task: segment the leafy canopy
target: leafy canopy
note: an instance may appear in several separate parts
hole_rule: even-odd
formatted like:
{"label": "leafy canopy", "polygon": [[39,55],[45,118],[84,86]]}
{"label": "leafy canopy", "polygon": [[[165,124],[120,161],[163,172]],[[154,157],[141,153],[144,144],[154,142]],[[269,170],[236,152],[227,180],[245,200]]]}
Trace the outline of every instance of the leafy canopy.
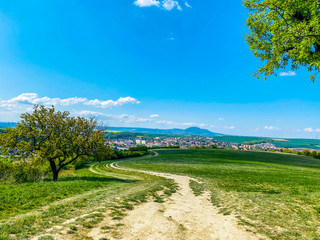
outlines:
{"label": "leafy canopy", "polygon": [[258,69],[254,76],[258,78],[260,75],[264,75],[264,79],[271,75],[276,75],[274,71],[290,66],[292,71],[296,70],[300,67],[307,67],[308,71],[312,71],[314,73],[310,76],[310,80],[314,81],[316,76],[319,72],[320,68],[320,4],[318,0],[244,0],[244,5],[250,12],[249,16],[246,23],[250,30],[250,33],[246,35],[246,41],[255,56],[267,63]]}
{"label": "leafy canopy", "polygon": [[97,131],[97,123],[95,119],[86,119],[82,117],[72,117],[69,112],[55,111],[55,107],[49,108],[42,106],[35,105],[33,113],[25,113],[21,115],[21,121],[18,122],[15,128],[9,128],[2,134],[0,134],[0,148],[3,154],[17,158],[26,159],[40,159],[36,162],[49,163],[53,174],[53,180],[56,181],[60,170],[64,167],[74,162],[83,157],[93,156],[99,160],[103,160],[112,154],[112,150],[105,145],[105,141],[100,131]]}

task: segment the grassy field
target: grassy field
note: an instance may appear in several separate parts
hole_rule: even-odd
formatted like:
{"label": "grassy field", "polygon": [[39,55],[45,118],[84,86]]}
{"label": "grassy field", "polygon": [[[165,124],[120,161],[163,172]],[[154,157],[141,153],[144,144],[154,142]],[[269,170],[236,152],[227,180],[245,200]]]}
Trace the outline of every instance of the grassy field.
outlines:
{"label": "grassy field", "polygon": [[320,209],[320,160],[312,158],[285,154],[261,152],[246,152],[226,150],[157,150],[159,157],[131,160],[122,162],[119,166],[141,169],[187,175],[200,179],[203,183],[190,182],[190,186],[194,189],[195,193],[199,194],[204,190],[210,190],[212,194],[212,202],[220,208],[221,213],[228,214],[232,212],[238,216],[241,223],[251,227],[253,231],[266,235],[273,239],[320,239],[319,231]]}
{"label": "grassy field", "polygon": [[[47,181],[35,183],[27,183],[11,185],[5,184],[0,184],[0,239],[29,239],[31,236],[38,235],[45,232],[45,230],[57,225],[62,225],[67,228],[74,239],[90,239],[85,236],[85,231],[79,230],[90,228],[103,219],[101,216],[107,211],[111,211],[115,220],[120,219],[125,215],[122,210],[132,209],[133,205],[141,202],[145,202],[148,196],[154,196],[156,192],[164,188],[175,191],[175,187],[172,181],[157,177],[148,175],[118,170],[106,169],[106,162],[98,164],[89,164],[84,168],[73,172],[65,171],[58,182]],[[100,212],[91,218],[84,219],[78,217],[93,212]],[[67,220],[75,217],[79,218],[75,223],[69,224],[62,224]],[[43,239],[53,239],[49,237]]]}
{"label": "grassy field", "polygon": [[320,140],[314,139],[281,139],[283,140],[277,139],[268,138],[256,137],[234,136],[223,136],[221,137],[216,137],[214,138],[218,141],[223,141],[236,143],[240,144],[248,142],[256,141],[260,142],[259,141],[263,142],[266,140],[270,143],[271,143],[279,147],[292,148],[297,148],[316,149],[320,149]]}

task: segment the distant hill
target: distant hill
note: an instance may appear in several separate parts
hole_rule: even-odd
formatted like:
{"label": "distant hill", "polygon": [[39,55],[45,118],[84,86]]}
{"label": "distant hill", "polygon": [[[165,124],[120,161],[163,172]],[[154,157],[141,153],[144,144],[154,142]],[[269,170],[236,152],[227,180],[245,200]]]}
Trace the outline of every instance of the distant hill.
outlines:
{"label": "distant hill", "polygon": [[140,128],[120,127],[109,127],[108,130],[112,131],[116,131],[131,132],[138,133],[157,134],[164,134],[183,135],[198,135],[202,136],[209,137],[226,136],[223,134],[212,132],[206,129],[202,129],[197,127],[192,127],[185,129],[180,129],[176,128],[172,129],[161,129],[141,128]]}
{"label": "distant hill", "polygon": [[[247,144],[251,144],[263,142],[268,142],[273,144],[279,147],[293,148],[310,149],[320,149],[320,140],[316,139],[279,139],[263,137],[241,136],[234,136],[217,133],[210,131],[206,129],[202,129],[197,127],[192,127],[185,129],[180,129],[176,128],[172,129],[159,129],[145,128],[123,127],[109,127],[108,130],[113,131],[118,131],[134,133],[151,134],[177,135],[196,135],[208,137],[214,137],[216,140],[221,141],[237,143],[241,144],[243,143]],[[13,127],[17,124],[14,122],[0,122],[0,130],[7,127]]]}
{"label": "distant hill", "polygon": [[[113,131],[131,132],[136,133],[157,134],[163,134],[184,135],[198,135],[208,137],[226,136],[227,135],[223,134],[212,132],[206,129],[202,129],[197,127],[192,127],[185,129],[180,129],[176,128],[172,129],[160,129],[144,128],[124,127],[109,127],[108,130]],[[0,128],[11,127],[13,127],[17,124],[13,122],[0,122]]]}

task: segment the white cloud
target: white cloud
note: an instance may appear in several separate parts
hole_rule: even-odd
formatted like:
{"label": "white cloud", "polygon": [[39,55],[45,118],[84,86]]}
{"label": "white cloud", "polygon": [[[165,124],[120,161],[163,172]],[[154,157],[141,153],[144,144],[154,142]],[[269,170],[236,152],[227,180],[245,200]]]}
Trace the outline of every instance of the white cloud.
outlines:
{"label": "white cloud", "polygon": [[[176,8],[181,11],[182,10],[181,6],[180,6],[178,1],[174,0],[162,0],[161,2],[157,0],[135,0],[134,3],[134,5],[141,7],[149,7],[154,6],[161,7],[166,10],[170,11]],[[189,6],[187,5],[186,5],[187,7]]]}
{"label": "white cloud", "polygon": [[82,98],[74,97],[65,99],[53,98],[44,97],[40,98],[39,99],[38,94],[34,93],[23,93],[23,94],[8,100],[4,100],[0,101],[0,107],[10,107],[14,106],[18,104],[31,104],[56,105],[61,105],[65,106],[70,105],[81,103],[84,103],[86,100],[86,98]]}
{"label": "white cloud", "polygon": [[220,121],[223,121],[225,119],[221,117],[217,119]]}
{"label": "white cloud", "polygon": [[279,76],[280,75],[281,76],[296,76],[296,73],[293,71],[290,71],[286,72],[280,72]]}
{"label": "white cloud", "polygon": [[122,97],[117,100],[97,100],[99,99],[91,100],[84,98],[74,97],[63,99],[60,98],[38,97],[38,94],[34,93],[25,93],[8,100],[0,100],[0,107],[8,109],[12,109],[21,108],[21,104],[27,104],[32,105],[36,104],[49,106],[51,105],[55,105],[68,106],[78,104],[91,105],[96,107],[105,108],[110,108],[123,105],[131,103],[132,104],[139,104],[140,102],[134,98],[130,97]]}
{"label": "white cloud", "polygon": [[83,110],[81,111],[75,111],[74,114],[79,115],[86,116],[99,117],[103,117],[103,119],[114,119],[118,121],[127,123],[142,122],[150,122],[154,120],[150,118],[142,118],[134,116],[135,115],[122,114],[116,115],[118,114],[110,114],[99,112]]}
{"label": "white cloud", "polygon": [[103,108],[109,108],[117,106],[121,106],[122,105],[131,103],[132,104],[138,104],[141,102],[131,97],[122,97],[115,101],[114,100],[110,100],[102,101],[97,99],[93,100],[87,100],[83,103],[86,105],[90,105]]}
{"label": "white cloud", "polygon": [[106,114],[98,112],[85,110],[81,110],[83,111],[78,111],[74,113],[78,115],[91,116],[105,116]]}
{"label": "white cloud", "polygon": [[187,2],[185,2],[186,7],[191,8],[193,7]]}
{"label": "white cloud", "polygon": [[150,115],[150,118],[158,118],[160,116],[157,114],[154,114]]}
{"label": "white cloud", "polygon": [[161,124],[174,125],[175,123],[171,121],[164,120],[160,120],[155,123]]}
{"label": "white cloud", "polygon": [[180,124],[184,126],[195,127],[204,127],[207,125],[202,123],[198,124],[200,123],[188,122],[184,122],[186,123],[182,123]]}
{"label": "white cloud", "polygon": [[235,129],[235,127],[233,126],[225,126],[225,129]]}
{"label": "white cloud", "polygon": [[160,4],[160,2],[156,0],[137,0],[134,3],[136,6],[143,7],[159,6]]}
{"label": "white cloud", "polygon": [[176,7],[177,9],[181,11],[182,9],[177,1],[173,0],[163,0],[162,3],[162,7],[165,8],[165,9],[170,11]]}
{"label": "white cloud", "polygon": [[264,129],[269,130],[279,130],[279,128],[272,126],[265,126]]}
{"label": "white cloud", "polygon": [[320,129],[306,128],[302,131],[309,132],[320,132]]}
{"label": "white cloud", "polygon": [[307,132],[313,132],[313,129],[311,128],[305,128],[304,131]]}

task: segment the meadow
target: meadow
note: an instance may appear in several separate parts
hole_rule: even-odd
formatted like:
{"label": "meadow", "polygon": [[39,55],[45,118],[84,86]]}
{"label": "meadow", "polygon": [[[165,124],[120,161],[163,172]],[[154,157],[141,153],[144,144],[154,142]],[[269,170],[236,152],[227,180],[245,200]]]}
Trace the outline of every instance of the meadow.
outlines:
{"label": "meadow", "polygon": [[[117,160],[119,166],[124,167],[177,174],[190,176],[199,179],[202,183],[190,181],[190,186],[196,195],[200,195],[205,191],[210,191],[212,204],[218,207],[221,214],[228,215],[232,213],[247,230],[266,236],[272,239],[319,239],[320,201],[320,160],[310,157],[281,153],[239,151],[218,149],[209,150],[155,149],[159,156],[150,155],[122,160]],[[89,230],[103,222],[106,216],[111,216],[114,222],[100,228],[116,237],[118,226],[121,226],[121,219],[126,215],[126,211],[133,209],[134,205],[149,201],[163,202],[163,196],[158,194],[161,189],[168,196],[175,191],[176,187],[172,180],[141,173],[109,168],[105,165],[111,161],[97,163],[90,163],[77,170],[64,170],[58,182],[52,182],[49,178],[37,183],[0,184],[0,239],[29,239],[33,236],[46,234],[43,239],[52,239],[51,235],[58,234],[54,231],[65,231],[69,239],[92,239],[87,236]],[[61,226],[62,229],[50,230],[53,226]]]}
{"label": "meadow", "polygon": [[[156,192],[164,188],[175,191],[175,186],[172,181],[159,177],[136,173],[106,168],[106,162],[100,163],[90,163],[83,168],[75,171],[65,170],[62,174],[58,182],[53,182],[49,178],[41,182],[31,183],[10,184],[0,183],[0,239],[29,239],[33,236],[44,234],[46,230],[58,225],[62,225],[73,239],[91,239],[86,236],[86,230],[91,228],[96,224],[102,221],[105,213],[110,211],[115,221],[119,220],[126,214],[122,212],[132,208],[134,204],[138,204],[147,201],[148,196],[156,196]],[[74,222],[65,224],[66,221],[73,218],[77,218]],[[50,234],[40,239],[53,239]],[[80,218],[86,214],[90,215],[86,218]],[[116,229],[116,221],[114,226],[107,226]]]}
{"label": "meadow", "polygon": [[125,167],[178,174],[187,175],[202,180],[203,185],[191,181],[190,186],[197,195],[208,189],[212,194],[212,203],[217,206],[222,214],[236,214],[241,224],[246,226],[253,231],[267,236],[273,239],[319,239],[320,201],[320,160],[309,157],[267,152],[247,152],[227,150],[156,150],[160,155],[154,158],[134,159],[120,163],[119,165]]}

